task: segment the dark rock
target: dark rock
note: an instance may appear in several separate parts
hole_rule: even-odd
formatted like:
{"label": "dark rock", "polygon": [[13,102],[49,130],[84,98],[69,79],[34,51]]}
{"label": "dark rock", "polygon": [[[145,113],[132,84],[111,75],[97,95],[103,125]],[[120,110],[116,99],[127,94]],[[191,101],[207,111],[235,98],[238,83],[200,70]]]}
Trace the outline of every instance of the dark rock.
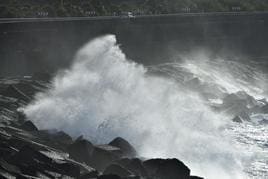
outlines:
{"label": "dark rock", "polygon": [[190,169],[182,162],[176,159],[153,159],[145,161],[144,160],[143,164],[150,177],[160,179],[189,179],[190,175]]}
{"label": "dark rock", "polygon": [[104,171],[103,174],[107,175],[108,174],[113,174],[117,175],[121,177],[126,177],[132,175],[132,173],[126,169],[121,166],[117,164],[113,164],[109,165]]}
{"label": "dark rock", "polygon": [[37,143],[33,143],[29,140],[27,140],[22,138],[16,137],[11,137],[8,142],[10,146],[15,148],[19,150],[21,150],[23,147],[28,146],[34,149],[35,150],[40,150],[44,149],[44,150],[46,149],[45,146],[41,145],[37,145]]}
{"label": "dark rock", "polygon": [[74,141],[72,139],[68,134],[64,133],[66,132],[60,131],[55,133],[54,132],[53,137],[55,141],[60,141],[61,143],[70,144]]}
{"label": "dark rock", "polygon": [[16,87],[13,85],[9,85],[9,87],[1,94],[8,97],[11,97],[23,100],[28,102],[32,99],[30,97],[25,94]]}
{"label": "dark rock", "polygon": [[243,105],[252,107],[256,105],[257,105],[257,101],[251,96],[246,93],[247,92],[240,91],[240,92],[229,94],[223,98],[223,100],[224,104],[229,106],[234,105]]}
{"label": "dark rock", "polygon": [[71,163],[58,163],[60,164],[55,164],[55,168],[57,168],[58,172],[65,175],[73,177],[77,177],[76,178],[80,176],[80,168],[77,166]]}
{"label": "dark rock", "polygon": [[251,121],[251,119],[249,115],[248,111],[242,111],[237,115],[245,121]]}
{"label": "dark rock", "polygon": [[19,122],[22,122],[20,121],[25,122],[26,118],[26,114],[23,112],[19,110],[17,110],[17,113]]}
{"label": "dark rock", "polygon": [[260,112],[263,113],[268,114],[268,104],[265,105],[260,108]]}
{"label": "dark rock", "polygon": [[[228,114],[236,115],[240,115],[240,113],[244,113],[248,114],[250,111],[248,107],[248,106],[252,106],[253,108],[253,102],[249,102],[246,98],[243,98],[236,94],[229,94],[223,98],[223,103],[220,108],[221,108],[221,110],[226,112]],[[248,104],[249,103],[251,104]]]}
{"label": "dark rock", "polygon": [[236,93],[237,97],[242,100],[244,100],[244,102],[248,105],[246,106],[252,107],[256,106],[258,103],[256,99],[248,94],[244,91],[240,91]]}
{"label": "dark rock", "polygon": [[96,146],[93,151],[92,156],[90,163],[90,165],[100,171],[102,171],[109,165],[120,158],[121,156],[121,151],[119,148],[112,146],[106,145],[102,145],[100,146]]}
{"label": "dark rock", "polygon": [[244,121],[238,116],[236,116],[236,117],[232,119],[232,121],[238,123],[242,123]]}
{"label": "dark rock", "polygon": [[31,121],[27,121],[25,122],[20,126],[23,130],[30,131],[38,131],[38,129]]}
{"label": "dark rock", "polygon": [[0,138],[0,158],[4,158],[17,152],[16,149],[12,148],[8,143],[7,141],[4,141],[5,139],[1,137]]}
{"label": "dark rock", "polygon": [[122,177],[122,179],[141,179],[141,177],[139,176],[130,176],[126,177]]}
{"label": "dark rock", "polygon": [[190,176],[190,179],[204,179],[204,178],[197,176]]}
{"label": "dark rock", "polygon": [[20,174],[21,173],[20,169],[16,166],[8,163],[4,160],[1,159],[0,162],[0,167],[6,171],[8,171],[10,173],[16,174]]}
{"label": "dark rock", "polygon": [[93,144],[90,142],[84,139],[82,140],[77,140],[72,144],[68,146],[68,149],[67,149],[70,155],[70,157],[78,161],[88,163],[86,164],[90,163],[90,161],[94,148]]}
{"label": "dark rock", "polygon": [[[15,174],[12,174],[7,171],[3,169],[2,168],[0,165],[0,179],[12,179],[10,178],[14,179],[12,178],[19,178],[17,177],[16,176]],[[22,178],[25,179],[27,178]]]}
{"label": "dark rock", "polygon": [[100,176],[96,179],[122,179],[120,176],[116,175],[103,175],[101,176]]}
{"label": "dark rock", "polygon": [[122,166],[128,170],[132,173],[137,176],[147,177],[148,175],[143,165],[141,160],[137,158],[132,159],[126,158],[122,158],[124,159],[121,159],[115,162],[116,163],[120,164]]}
{"label": "dark rock", "polygon": [[14,155],[10,157],[9,162],[14,165],[15,165],[20,168],[23,174],[34,176],[37,176],[37,173],[41,173],[49,176],[51,175],[45,171],[49,171],[54,172],[59,174],[78,178],[80,175],[80,169],[78,165],[71,163],[61,161],[59,163],[46,155],[28,146],[24,146],[19,152]]}
{"label": "dark rock", "polygon": [[122,138],[118,137],[116,138],[109,143],[109,145],[110,145],[120,148],[123,153],[123,156],[126,157],[135,157],[136,155],[136,150],[134,148],[129,142]]}
{"label": "dark rock", "polygon": [[141,177],[139,176],[130,176],[126,177],[121,178],[123,179],[141,179]]}
{"label": "dark rock", "polygon": [[268,125],[268,120],[264,119],[260,121],[259,120],[259,124],[264,125]]}
{"label": "dark rock", "polygon": [[65,132],[61,131],[45,130],[42,130],[34,132],[34,136],[35,136],[43,141],[45,141],[46,145],[51,146],[49,147],[57,148],[55,149],[66,151],[67,146],[73,143],[73,141],[71,137],[67,134]]}
{"label": "dark rock", "polygon": [[16,164],[20,163],[21,164],[26,164],[33,165],[37,162],[35,161],[42,161],[44,163],[51,163],[52,161],[52,159],[41,153],[29,146],[23,146],[19,151],[19,152],[12,156],[12,163]]}
{"label": "dark rock", "polygon": [[81,136],[77,137],[78,138],[74,141],[84,140],[84,138],[82,134]]}
{"label": "dark rock", "polygon": [[83,174],[78,178],[81,179],[90,179],[93,178],[91,179],[95,178],[94,179],[98,177],[99,175],[100,174],[96,171],[93,171],[85,174]]}
{"label": "dark rock", "polygon": [[199,78],[194,78],[190,80],[185,83],[186,86],[192,89],[196,89],[200,88],[201,84],[201,82]]}

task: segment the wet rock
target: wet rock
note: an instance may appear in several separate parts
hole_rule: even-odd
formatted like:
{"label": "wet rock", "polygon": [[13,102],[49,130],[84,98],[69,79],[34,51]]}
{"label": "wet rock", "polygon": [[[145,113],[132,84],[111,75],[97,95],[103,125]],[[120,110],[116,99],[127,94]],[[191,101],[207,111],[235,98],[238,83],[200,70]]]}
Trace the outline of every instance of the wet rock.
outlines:
{"label": "wet rock", "polygon": [[69,145],[67,150],[69,153],[71,158],[75,159],[76,160],[81,162],[90,163],[92,154],[94,149],[94,147],[92,143],[84,139],[80,140],[76,140],[73,144]]}
{"label": "wet rock", "polygon": [[17,113],[18,121],[22,123],[26,121],[26,114],[20,110],[17,110]]}
{"label": "wet rock", "polygon": [[236,117],[232,119],[232,121],[238,123],[242,123],[244,121],[238,116],[236,116]]}
{"label": "wet rock", "polygon": [[64,162],[65,161],[58,162],[55,160],[45,155],[29,146],[24,146],[19,152],[9,158],[8,162],[16,166],[21,170],[22,174],[24,174],[32,176],[37,176],[39,172],[40,173],[50,176],[51,174],[48,173],[52,172],[57,173],[63,175],[69,176],[77,178],[80,176],[80,169],[78,165],[72,163]]}
{"label": "wet rock", "polygon": [[32,142],[21,138],[13,137],[11,137],[8,142],[8,143],[10,146],[19,150],[23,148],[25,146],[31,146],[33,145],[35,147],[40,147],[38,146],[34,145],[31,143]]}
{"label": "wet rock", "polygon": [[[9,144],[3,141],[0,142],[0,158],[4,158],[17,152],[16,149],[12,148]],[[0,139],[1,140],[1,137]]]}
{"label": "wet rock", "polygon": [[248,94],[244,91],[240,91],[236,93],[237,97],[245,102],[246,105],[247,103],[247,107],[248,105],[250,108],[256,106],[258,103],[256,99]]}
{"label": "wet rock", "polygon": [[153,159],[145,161],[144,160],[143,164],[145,168],[148,173],[149,177],[160,179],[189,179],[190,175],[190,169],[182,162],[176,159]]}
{"label": "wet rock", "polygon": [[137,176],[147,177],[148,175],[143,165],[141,160],[137,158],[130,159],[128,158],[125,158],[121,159],[115,162],[116,163],[120,164],[122,166],[128,170],[132,173]]}
{"label": "wet rock", "polygon": [[118,148],[113,146],[107,145],[99,145],[101,146],[96,146],[93,151],[92,156],[90,163],[90,165],[100,171],[102,171],[109,165],[120,158],[121,156],[121,150]]}
{"label": "wet rock", "polygon": [[194,78],[190,80],[185,83],[186,86],[191,89],[199,89],[201,85],[201,82],[199,78]]}
{"label": "wet rock", "polygon": [[81,179],[92,179],[90,178],[95,179],[99,176],[99,173],[96,171],[93,171],[85,174],[83,174],[78,178]]}
{"label": "wet rock", "polygon": [[52,134],[55,141],[60,141],[62,143],[69,144],[73,142],[71,137],[69,135],[62,131],[60,131]]}
{"label": "wet rock", "polygon": [[259,120],[259,124],[264,125],[268,125],[268,120],[264,119],[263,118],[260,122]]}
{"label": "wet rock", "polygon": [[109,165],[104,171],[103,174],[107,175],[108,174],[113,174],[117,175],[121,177],[126,177],[132,175],[132,173],[126,169],[121,166],[117,164],[113,164]]}
{"label": "wet rock", "polygon": [[80,175],[80,168],[77,166],[71,163],[58,163],[60,164],[55,164],[55,168],[57,168],[57,171],[62,174],[69,176],[76,177],[77,179]]}
{"label": "wet rock", "polygon": [[121,177],[117,175],[111,175],[113,174],[109,175],[103,175],[98,177],[97,179],[123,179]]}
{"label": "wet rock", "polygon": [[12,173],[16,175],[16,174],[20,174],[21,172],[19,168],[17,166],[7,163],[5,160],[1,159],[0,162],[0,167],[4,170],[10,173]]}
{"label": "wet rock", "polygon": [[190,176],[190,179],[204,179],[204,178],[197,176]]}
{"label": "wet rock", "polygon": [[121,179],[143,179],[139,176],[129,176],[128,177],[124,177]]}
{"label": "wet rock", "polygon": [[67,146],[73,143],[73,141],[71,137],[69,135],[62,131],[45,130],[41,130],[33,133],[35,137],[36,137],[42,141],[42,143],[44,143],[49,146],[57,149],[60,150],[66,151]]}
{"label": "wet rock", "polygon": [[260,110],[262,114],[263,113],[268,114],[268,104],[265,104],[267,105],[262,106]]}
{"label": "wet rock", "polygon": [[12,156],[11,161],[15,164],[19,163],[24,164],[35,164],[37,160],[38,161],[41,161],[45,163],[49,163],[52,162],[52,159],[51,159],[45,155],[41,153],[29,146],[23,146],[19,151],[19,152]]}
{"label": "wet rock", "polygon": [[123,156],[125,157],[129,157],[131,158],[136,156],[136,151],[132,145],[127,141],[124,139],[120,137],[118,137],[116,138],[109,143],[109,145],[117,147],[121,149],[122,153]]}
{"label": "wet rock", "polygon": [[74,141],[84,140],[84,138],[82,134],[81,136],[77,137],[78,138]]}
{"label": "wet rock", "polygon": [[[0,165],[0,178],[3,179],[14,179],[19,177],[16,177],[16,175],[10,173],[2,169]],[[21,179],[25,179],[23,178],[18,178]]]}
{"label": "wet rock", "polygon": [[226,112],[228,114],[239,115],[241,113],[247,113],[247,115],[250,111],[249,109],[251,105],[252,106],[253,106],[253,102],[248,102],[248,100],[244,98],[240,97],[236,94],[229,94],[223,98],[223,103],[220,108],[221,110]]}
{"label": "wet rock", "polygon": [[22,130],[23,129],[26,131],[38,131],[38,129],[31,121],[27,121],[25,122],[20,126]]}
{"label": "wet rock", "polygon": [[18,98],[16,99],[18,99],[28,102],[32,99],[31,98],[25,94],[14,85],[9,85],[7,89],[1,94],[8,97]]}

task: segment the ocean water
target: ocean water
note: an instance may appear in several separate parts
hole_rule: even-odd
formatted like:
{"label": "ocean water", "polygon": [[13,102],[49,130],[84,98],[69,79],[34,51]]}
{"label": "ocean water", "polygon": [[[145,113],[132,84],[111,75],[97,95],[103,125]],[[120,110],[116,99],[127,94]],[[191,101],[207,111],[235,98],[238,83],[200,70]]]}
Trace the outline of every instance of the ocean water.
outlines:
{"label": "ocean water", "polygon": [[[190,168],[193,175],[199,175],[209,179],[225,179],[268,178],[267,167],[268,138],[266,121],[268,117],[260,109],[267,104],[267,74],[259,69],[259,64],[253,61],[245,63],[237,60],[211,59],[204,54],[189,54],[189,56],[178,57],[179,61],[151,66],[145,66],[135,63],[132,59],[127,59],[117,43],[115,35],[107,35],[93,40],[86,44],[78,51],[71,67],[58,73],[53,80],[51,89],[43,93],[37,94],[34,102],[24,108],[24,113],[41,129],[52,129],[63,130],[74,137],[82,135],[95,143],[106,143],[118,136],[125,138],[134,145],[140,156],[151,158],[163,157],[167,158],[179,158]],[[237,115],[244,121],[239,123],[231,121]]]}

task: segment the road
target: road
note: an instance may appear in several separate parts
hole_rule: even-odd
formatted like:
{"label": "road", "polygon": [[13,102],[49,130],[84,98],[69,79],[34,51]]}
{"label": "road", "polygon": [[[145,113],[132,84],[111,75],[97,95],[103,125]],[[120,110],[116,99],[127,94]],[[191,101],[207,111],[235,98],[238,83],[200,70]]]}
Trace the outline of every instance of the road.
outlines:
{"label": "road", "polygon": [[138,18],[138,19],[142,18],[163,17],[172,17],[176,16],[180,17],[187,16],[239,16],[264,14],[268,15],[268,11],[264,11],[262,12],[215,12],[195,13],[185,13],[169,14],[149,15],[141,15],[133,17],[121,16],[106,16],[86,17],[63,17],[35,18],[0,18],[0,24],[7,23],[11,23],[30,22],[40,22],[59,21],[81,21],[86,20],[84,21],[93,20],[91,21],[99,20],[103,20],[122,19],[134,19]]}

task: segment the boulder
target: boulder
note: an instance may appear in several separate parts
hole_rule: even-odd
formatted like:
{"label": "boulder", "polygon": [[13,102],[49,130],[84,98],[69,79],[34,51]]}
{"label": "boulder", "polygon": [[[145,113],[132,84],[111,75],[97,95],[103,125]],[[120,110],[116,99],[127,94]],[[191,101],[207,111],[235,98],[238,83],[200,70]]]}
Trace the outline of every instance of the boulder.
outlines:
{"label": "boulder", "polygon": [[27,121],[23,123],[20,127],[22,129],[26,131],[38,131],[38,129],[31,121]]}
{"label": "boulder", "polygon": [[80,176],[80,169],[78,165],[71,163],[63,161],[59,162],[36,150],[29,146],[23,146],[25,147],[21,148],[19,152],[10,157],[8,162],[16,166],[21,170],[22,174],[33,176],[37,176],[39,172],[40,173],[47,175],[52,175],[47,172],[48,171],[60,174],[77,178]]}
{"label": "boulder", "polygon": [[6,90],[1,94],[8,97],[11,97],[22,100],[28,102],[32,99],[24,93],[14,85],[9,85]]}
{"label": "boulder", "polygon": [[88,173],[83,174],[78,178],[81,179],[96,179],[99,175],[99,173],[95,170],[93,171],[92,171]]}
{"label": "boulder", "polygon": [[36,162],[37,161],[42,161],[44,163],[51,163],[52,161],[52,159],[41,153],[33,148],[29,146],[23,146],[19,151],[19,152],[12,156],[13,160],[16,165],[16,163],[27,164],[33,164],[33,166]]}
{"label": "boulder", "polygon": [[130,159],[128,158],[124,158],[122,159],[121,159],[115,162],[116,163],[117,163],[125,168],[135,175],[138,176],[147,177],[148,175],[143,165],[141,160],[137,158]]}
{"label": "boulder", "polygon": [[1,159],[0,162],[0,168],[10,173],[16,174],[20,174],[21,173],[20,169],[16,166],[8,163],[4,160]]}
{"label": "boulder", "polygon": [[7,141],[4,141],[5,139],[1,137],[0,138],[0,158],[4,158],[17,152],[16,149],[10,146]]}
{"label": "boulder", "polygon": [[117,164],[113,164],[109,165],[104,171],[103,174],[107,175],[108,174],[113,174],[117,175],[121,177],[127,177],[131,175],[132,175],[132,173],[126,169],[121,166]]}
{"label": "boulder", "polygon": [[120,158],[121,156],[121,150],[118,148],[113,146],[107,145],[98,145],[100,146],[96,146],[93,151],[92,156],[90,163],[90,165],[100,171],[102,171],[109,165]]}
{"label": "boulder", "polygon": [[177,159],[149,159],[151,160],[144,161],[143,164],[149,176],[149,177],[153,178],[162,179],[189,179],[190,177],[190,169],[182,162]]}
{"label": "boulder", "polygon": [[268,104],[265,105],[260,108],[261,113],[263,113],[268,114]]}
{"label": "boulder", "polygon": [[57,170],[58,173],[69,176],[73,177],[77,177],[76,178],[80,176],[80,168],[78,166],[71,163],[63,162],[65,163],[58,163],[54,165]]}
{"label": "boulder", "polygon": [[236,117],[232,119],[232,121],[238,123],[242,123],[244,121],[238,116],[236,116]]}
{"label": "boulder", "polygon": [[52,134],[53,140],[61,142],[61,143],[70,144],[73,142],[72,138],[67,134],[66,133],[62,131],[58,131],[58,132]]}
{"label": "boulder", "polygon": [[141,177],[139,176],[130,176],[126,177],[121,178],[123,179],[141,179]]}
{"label": "boulder", "polygon": [[259,120],[259,124],[264,125],[268,125],[268,120],[264,119],[263,118],[260,122]]}
{"label": "boulder", "polygon": [[81,135],[78,137],[77,138],[75,141],[84,140],[84,139],[83,135]]}
{"label": "boulder", "polygon": [[197,176],[190,176],[190,179],[204,179],[204,178]]}
{"label": "boulder", "polygon": [[93,144],[87,140],[83,139],[79,140],[77,140],[72,144],[68,146],[67,150],[70,155],[70,157],[80,162],[90,163],[91,158],[94,148]]}
{"label": "boulder", "polygon": [[71,137],[69,135],[62,131],[50,130],[40,130],[35,132],[34,133],[34,134],[37,138],[43,140],[41,141],[45,141],[46,145],[47,145],[51,147],[56,148],[56,149],[66,151],[67,146],[68,146],[73,143],[73,141]]}
{"label": "boulder", "polygon": [[122,179],[120,176],[111,174],[112,175],[102,175],[97,178],[98,179]]}
{"label": "boulder", "polygon": [[136,156],[136,154],[137,154],[135,149],[134,148],[129,142],[122,138],[120,137],[118,137],[116,138],[109,143],[109,145],[117,147],[121,149],[123,157],[129,157],[131,158]]}

